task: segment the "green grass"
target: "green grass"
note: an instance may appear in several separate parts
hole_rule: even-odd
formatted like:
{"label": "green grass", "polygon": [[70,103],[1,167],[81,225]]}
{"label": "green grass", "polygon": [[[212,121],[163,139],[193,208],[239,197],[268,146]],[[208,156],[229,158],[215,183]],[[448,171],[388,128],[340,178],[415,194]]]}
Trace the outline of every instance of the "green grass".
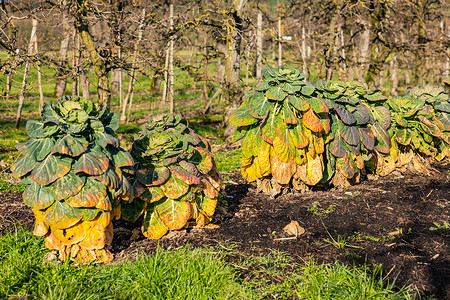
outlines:
{"label": "green grass", "polygon": [[294,299],[352,299],[356,300],[363,299],[412,299],[412,289],[408,287],[395,287],[395,281],[390,281],[383,274],[380,265],[373,268],[365,266],[358,267],[345,265],[337,262],[330,264],[318,264],[312,259],[300,265],[296,264],[293,259],[282,252],[273,250],[269,254],[257,257],[247,257],[243,259],[239,267],[252,270],[244,281],[258,292],[259,298]]}
{"label": "green grass", "polygon": [[234,149],[236,150],[228,151],[218,151],[214,153],[214,156],[217,167],[219,171],[220,172],[224,172],[226,173],[240,170],[241,162],[241,158],[242,154],[241,149]]}
{"label": "green grass", "polygon": [[177,250],[166,250],[158,249],[154,255],[139,255],[136,261],[105,265],[96,265],[74,266],[67,261],[63,263],[53,262],[44,262],[44,255],[46,251],[42,239],[35,237],[29,232],[19,227],[15,233],[9,233],[0,237],[0,299],[6,299],[13,295],[25,295],[30,299],[253,299],[253,294],[249,287],[240,285],[234,268],[225,262],[222,254],[209,249],[193,248],[187,247]]}
{"label": "green grass", "polygon": [[[0,237],[0,299],[7,299],[12,296],[25,296],[29,299],[264,299],[269,298],[288,299],[411,299],[412,290],[407,287],[394,287],[395,282],[389,281],[378,266],[372,269],[368,267],[352,267],[338,263],[328,264],[318,264],[313,260],[300,264],[295,263],[292,258],[280,251],[274,250],[267,254],[258,256],[250,256],[237,250],[233,245],[219,246],[212,248],[195,248],[187,246],[176,250],[166,250],[158,248],[154,254],[145,255],[136,250],[136,260],[106,265],[90,265],[76,266],[69,262],[45,261],[44,257],[47,252],[42,239],[35,237],[27,230],[17,226],[16,231]],[[238,275],[243,269],[247,271]]]}

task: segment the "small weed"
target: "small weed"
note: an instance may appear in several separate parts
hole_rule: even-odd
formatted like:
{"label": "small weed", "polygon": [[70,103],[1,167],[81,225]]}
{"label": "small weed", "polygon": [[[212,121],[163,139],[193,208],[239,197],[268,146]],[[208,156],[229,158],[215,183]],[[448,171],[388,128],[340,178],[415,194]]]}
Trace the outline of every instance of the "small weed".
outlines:
{"label": "small weed", "polygon": [[446,230],[450,229],[450,223],[446,222],[442,223],[444,224],[440,224],[437,222],[433,222],[434,226],[430,227],[429,230],[432,231],[438,230],[441,229],[448,229]]}
{"label": "small weed", "polygon": [[310,212],[317,216],[322,217],[329,214],[333,213],[335,211],[335,207],[332,205],[331,205],[325,209],[320,208],[317,204],[313,204],[313,207],[310,208]]}
{"label": "small weed", "polygon": [[333,246],[338,249],[342,249],[347,247],[350,248],[360,248],[361,250],[361,247],[352,245],[348,243],[346,238],[340,235],[339,234],[335,240],[326,227],[323,222],[323,220],[321,220],[325,230],[330,238],[331,239],[324,239],[324,242],[331,244]]}

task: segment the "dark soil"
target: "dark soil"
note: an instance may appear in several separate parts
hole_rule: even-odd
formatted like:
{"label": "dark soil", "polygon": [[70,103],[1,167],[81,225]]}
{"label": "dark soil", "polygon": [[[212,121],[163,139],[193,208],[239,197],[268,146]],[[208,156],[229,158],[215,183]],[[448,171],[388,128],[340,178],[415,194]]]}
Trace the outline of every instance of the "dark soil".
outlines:
{"label": "dark soil", "polygon": [[[112,247],[117,260],[133,258],[138,248],[148,252],[154,251],[158,245],[175,248],[187,244],[199,246],[233,243],[243,255],[257,255],[267,253],[272,249],[281,250],[290,255],[299,264],[313,256],[318,262],[332,262],[336,260],[350,264],[382,264],[384,272],[392,279],[397,277],[397,285],[410,284],[417,288],[422,296],[434,295],[437,299],[450,299],[450,165],[438,164],[430,175],[416,174],[406,171],[402,173],[397,171],[386,177],[366,180],[345,190],[330,189],[309,191],[303,194],[286,194],[273,199],[262,194],[256,194],[254,186],[245,182],[238,172],[225,174],[230,179],[225,185],[227,206],[218,207],[213,223],[220,226],[216,229],[189,229],[171,233],[159,241],[149,241],[140,236],[130,239],[133,233],[133,225],[120,221],[115,221],[115,235]],[[33,216],[31,209],[24,205],[19,192],[2,192],[0,196],[0,235],[12,230],[19,224],[32,228]],[[282,229],[293,220],[297,221],[307,231],[298,237],[289,239]],[[342,242],[333,244],[333,239]]]}

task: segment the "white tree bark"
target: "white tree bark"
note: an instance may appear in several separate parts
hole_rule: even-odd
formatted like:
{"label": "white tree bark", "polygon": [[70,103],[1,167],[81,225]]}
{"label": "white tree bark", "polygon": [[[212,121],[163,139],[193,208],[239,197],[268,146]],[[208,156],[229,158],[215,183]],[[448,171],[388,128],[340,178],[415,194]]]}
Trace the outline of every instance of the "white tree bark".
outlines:
{"label": "white tree bark", "polygon": [[262,13],[260,12],[258,13],[257,22],[257,30],[256,34],[257,40],[257,51],[256,56],[257,54],[256,61],[256,76],[258,83],[262,78],[262,56],[263,42],[262,21]]}
{"label": "white tree bark", "polygon": [[[21,92],[19,96],[19,100],[18,107],[15,124],[15,128],[18,129],[20,124],[21,115],[24,101],[24,95],[26,90],[27,82],[28,77],[30,68],[30,59],[28,56],[25,66],[22,84]],[[36,38],[36,34],[38,22],[37,19],[33,19],[32,24],[32,28],[27,53],[30,57],[33,53],[34,43]]]}
{"label": "white tree bark", "polygon": [[133,93],[135,81],[136,66],[137,56],[139,48],[139,45],[142,39],[144,26],[145,12],[145,7],[142,12],[142,16],[140,22],[138,35],[138,39],[137,39],[135,44],[132,65],[132,67],[128,89],[127,93],[123,101],[122,106],[122,110],[120,118],[120,122],[124,122],[128,119],[127,118],[126,110],[129,103],[129,110],[131,107],[131,100],[133,96]]}

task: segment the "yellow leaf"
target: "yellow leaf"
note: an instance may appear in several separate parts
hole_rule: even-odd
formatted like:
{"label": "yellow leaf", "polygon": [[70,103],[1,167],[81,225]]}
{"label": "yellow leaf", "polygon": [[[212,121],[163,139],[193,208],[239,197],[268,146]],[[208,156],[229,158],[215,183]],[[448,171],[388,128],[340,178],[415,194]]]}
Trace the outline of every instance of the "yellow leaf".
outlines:
{"label": "yellow leaf", "polygon": [[313,138],[313,143],[315,151],[315,153],[319,154],[323,153],[325,148],[324,143],[324,139],[323,141],[322,134],[319,132],[312,134]]}
{"label": "yellow leaf", "polygon": [[324,168],[321,155],[317,155],[313,156],[308,152],[307,153],[307,161],[306,165],[307,169],[307,178],[308,180],[304,182],[308,185],[315,185],[322,179],[323,175]]}
{"label": "yellow leaf", "polygon": [[257,164],[259,168],[260,178],[266,176],[270,175],[271,166],[270,157],[270,151],[272,146],[266,142],[264,140],[260,145],[257,158],[258,162]]}
{"label": "yellow leaf", "polygon": [[275,150],[272,150],[270,159],[271,159],[272,176],[275,181],[276,182],[283,185],[288,185],[292,177],[296,171],[296,166],[295,161],[296,160],[292,159],[287,162],[284,162],[279,159],[278,158],[274,151]]}
{"label": "yellow leaf", "polygon": [[106,235],[104,230],[99,230],[92,228],[86,232],[86,238],[82,241],[79,244],[79,246],[88,250],[101,249],[105,248],[106,242]]}
{"label": "yellow leaf", "polygon": [[244,179],[250,182],[255,181],[257,177],[256,174],[256,166],[253,162],[251,165],[242,166],[241,169],[241,173]]}

